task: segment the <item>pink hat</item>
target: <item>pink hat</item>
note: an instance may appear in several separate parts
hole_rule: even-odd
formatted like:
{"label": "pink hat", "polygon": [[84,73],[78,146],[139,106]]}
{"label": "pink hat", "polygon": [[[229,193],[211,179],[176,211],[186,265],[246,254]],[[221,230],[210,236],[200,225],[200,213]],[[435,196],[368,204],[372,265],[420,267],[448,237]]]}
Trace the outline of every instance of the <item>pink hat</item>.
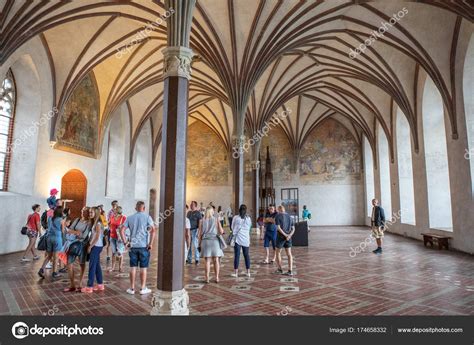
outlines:
{"label": "pink hat", "polygon": [[54,188],[50,190],[50,195],[56,195],[59,191],[55,188]]}

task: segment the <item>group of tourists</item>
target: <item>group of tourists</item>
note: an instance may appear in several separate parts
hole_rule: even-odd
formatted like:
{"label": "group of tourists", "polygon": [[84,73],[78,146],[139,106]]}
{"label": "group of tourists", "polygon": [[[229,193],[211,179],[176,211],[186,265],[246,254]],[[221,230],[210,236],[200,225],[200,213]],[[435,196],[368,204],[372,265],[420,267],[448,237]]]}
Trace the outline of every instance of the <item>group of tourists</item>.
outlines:
{"label": "group of tourists", "polygon": [[[101,261],[101,257],[104,247],[107,256],[106,263],[109,272],[115,271],[117,266],[119,273],[123,272],[123,260],[124,254],[128,249],[130,260],[130,287],[126,293],[135,294],[135,280],[137,268],[140,268],[140,294],[147,294],[152,291],[146,286],[146,277],[150,259],[150,253],[155,235],[155,227],[151,216],[145,213],[145,202],[139,201],[136,205],[136,213],[127,218],[123,213],[122,208],[115,199],[112,203],[110,211],[106,214],[102,205],[92,207],[86,206],[82,208],[80,217],[72,219],[68,208],[63,207],[63,201],[56,198],[58,191],[53,188],[47,201],[48,209],[41,215],[41,207],[38,203],[32,206],[33,213],[28,216],[26,225],[21,232],[29,238],[28,244],[21,261],[26,262],[31,261],[26,256],[31,252],[34,261],[41,259],[35,248],[38,237],[41,236],[38,242],[38,250],[45,251],[44,259],[38,274],[43,280],[46,276],[46,269],[52,269],[51,278],[55,279],[62,277],[61,273],[68,273],[70,284],[63,292],[77,292],[88,293],[105,290]],[[76,283],[75,263],[80,267],[79,279]],[[87,283],[83,287],[83,280],[86,270],[88,262],[88,274]]]}
{"label": "group of tourists", "polygon": [[[215,275],[215,282],[219,283],[220,267],[220,258],[224,256],[223,248],[226,246],[222,237],[224,231],[220,212],[215,213],[215,205],[209,204],[203,213],[196,202],[192,200],[190,210],[186,207],[186,252],[186,264],[194,263],[198,265],[201,257],[205,258],[205,282],[209,284],[210,267],[212,262]],[[292,239],[295,229],[293,220],[285,210],[284,206],[280,205],[277,210],[274,205],[270,205],[264,219],[265,225],[264,245],[266,252],[266,258],[262,263],[267,264],[276,262],[277,266],[275,273],[293,276],[293,259],[291,251]],[[240,255],[243,254],[247,277],[251,276],[249,251],[252,222],[251,218],[247,212],[247,205],[241,204],[238,213],[229,220],[230,228],[230,235],[227,241],[234,249],[234,271],[231,276],[237,278],[239,274]],[[283,247],[288,257],[289,267],[287,272],[283,273],[281,254]],[[273,261],[269,261],[269,246],[272,242],[274,253]]]}

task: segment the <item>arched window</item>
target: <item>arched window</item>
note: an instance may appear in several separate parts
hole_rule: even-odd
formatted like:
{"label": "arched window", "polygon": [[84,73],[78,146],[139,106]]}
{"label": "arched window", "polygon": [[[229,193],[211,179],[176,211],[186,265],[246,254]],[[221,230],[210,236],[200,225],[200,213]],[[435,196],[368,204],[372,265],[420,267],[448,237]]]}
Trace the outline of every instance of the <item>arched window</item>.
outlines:
{"label": "arched window", "polygon": [[371,218],[372,210],[372,200],[375,196],[374,175],[374,170],[372,149],[366,137],[364,136],[363,144],[364,160],[364,170],[365,184],[366,202],[366,206],[367,216]]}
{"label": "arched window", "polygon": [[125,151],[124,124],[124,120],[121,112],[117,112],[112,118],[108,133],[107,161],[106,180],[106,196],[114,198],[122,198],[123,192],[124,169],[125,159]]}
{"label": "arched window", "polygon": [[474,194],[474,98],[472,95],[472,91],[474,88],[474,35],[472,35],[470,41],[466,55],[463,74],[463,91],[465,107],[464,108],[467,126],[468,144],[468,148],[466,149],[465,158],[470,159],[471,182],[473,196]]}
{"label": "arched window", "polygon": [[396,129],[397,151],[400,199],[401,215],[401,223],[415,224],[415,211],[414,190],[413,173],[412,156],[411,135],[409,123],[402,111],[398,108],[396,120]]}
{"label": "arched window", "polygon": [[8,178],[11,155],[11,149],[12,143],[16,96],[14,79],[11,70],[9,70],[6,75],[1,84],[0,91],[0,191],[6,191],[8,188]]}
{"label": "arched window", "polygon": [[380,204],[384,208],[386,219],[390,219],[392,214],[391,197],[391,188],[390,165],[390,159],[389,146],[387,138],[382,128],[379,123],[377,134],[379,168],[380,178],[381,197]]}
{"label": "arched window", "polygon": [[433,81],[428,77],[425,84],[423,95],[423,102],[422,111],[424,144],[426,168],[429,212],[429,224],[431,228],[436,228],[449,231],[452,231],[452,220],[451,197],[448,163],[446,133],[444,115],[444,110],[442,98]]}
{"label": "arched window", "polygon": [[149,191],[148,188],[148,175],[151,158],[150,147],[151,149],[151,141],[150,130],[148,122],[142,129],[137,141],[135,153],[136,155],[136,162],[135,185],[135,199],[144,201],[147,199]]}

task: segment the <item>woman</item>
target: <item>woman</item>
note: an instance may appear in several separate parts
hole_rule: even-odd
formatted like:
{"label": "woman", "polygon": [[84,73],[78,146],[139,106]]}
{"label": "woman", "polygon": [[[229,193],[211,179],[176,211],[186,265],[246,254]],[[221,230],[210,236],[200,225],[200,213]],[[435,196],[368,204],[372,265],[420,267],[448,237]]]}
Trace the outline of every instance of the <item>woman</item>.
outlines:
{"label": "woman", "polygon": [[121,228],[120,227],[126,221],[126,216],[122,214],[123,212],[122,207],[116,206],[114,210],[114,215],[111,216],[109,220],[110,240],[110,244],[112,251],[112,265],[108,272],[114,272],[116,262],[118,258],[119,264],[119,273],[123,272],[123,254],[125,250],[125,239],[122,239],[121,236],[120,231],[116,231]]}
{"label": "woman", "polygon": [[[69,251],[68,256],[68,265],[67,265],[69,276],[70,283],[70,287],[63,290],[66,292],[81,292],[82,287],[82,283],[85,272],[87,253],[87,247],[89,238],[89,234],[91,230],[91,226],[89,220],[89,207],[85,206],[81,211],[81,219],[78,218],[73,221],[70,228],[67,233],[76,235],[77,239],[76,243],[82,243],[80,244],[75,244],[81,246],[80,255],[72,255]],[[80,266],[80,273],[79,286],[80,287],[76,288],[75,281],[74,262],[77,260]]]}
{"label": "woman", "polygon": [[201,256],[205,258],[205,275],[206,283],[209,283],[210,264],[212,259],[214,267],[215,277],[215,282],[219,284],[219,279],[220,265],[219,258],[223,256],[223,252],[220,246],[218,235],[222,235],[224,232],[220,222],[218,220],[214,215],[214,210],[212,206],[208,206],[206,209],[204,219],[199,224],[199,244]]}
{"label": "woman", "polygon": [[27,255],[30,250],[33,256],[33,260],[37,260],[40,258],[37,254],[35,250],[35,244],[39,234],[41,230],[40,218],[40,214],[41,208],[39,204],[36,204],[32,206],[33,213],[28,216],[28,219],[26,224],[27,230],[26,234],[29,240],[28,245],[21,260],[23,262],[27,262],[31,260],[26,258]]}
{"label": "woman", "polygon": [[57,278],[61,276],[56,270],[57,266],[57,254],[62,248],[63,244],[62,237],[64,225],[63,216],[63,206],[58,206],[54,211],[53,216],[48,219],[48,225],[46,245],[46,257],[44,261],[42,266],[38,272],[38,274],[41,278],[45,278],[44,274],[44,270],[47,264],[51,259],[53,268],[52,278]]}
{"label": "woman", "polygon": [[249,253],[250,239],[250,235],[251,227],[252,223],[250,218],[247,214],[247,209],[246,205],[242,204],[239,209],[239,214],[233,217],[231,229],[232,229],[233,239],[235,243],[234,248],[234,268],[235,272],[230,276],[234,277],[238,277],[238,272],[240,257],[240,249],[242,248],[243,253],[247,272],[247,276],[250,277],[250,260]]}
{"label": "woman", "polygon": [[[104,231],[104,227],[100,217],[101,215],[99,207],[91,207],[89,213],[89,218],[92,229],[91,239],[87,251],[90,255],[89,264],[89,270],[87,286],[81,289],[81,292],[86,293],[91,293],[94,291],[101,291],[105,290],[105,286],[103,284],[103,280],[102,271],[100,263],[100,255],[103,249]],[[97,286],[94,287],[94,280],[97,279]]]}

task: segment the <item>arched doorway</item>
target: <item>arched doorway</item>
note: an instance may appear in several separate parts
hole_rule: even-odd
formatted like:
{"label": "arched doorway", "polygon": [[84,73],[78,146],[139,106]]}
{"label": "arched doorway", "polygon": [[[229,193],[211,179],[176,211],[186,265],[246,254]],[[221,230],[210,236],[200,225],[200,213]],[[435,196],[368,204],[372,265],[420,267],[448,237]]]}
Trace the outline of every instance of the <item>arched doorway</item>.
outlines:
{"label": "arched doorway", "polygon": [[80,216],[81,210],[86,203],[87,193],[87,179],[83,173],[80,170],[74,169],[69,171],[62,177],[61,184],[61,199],[66,200],[73,200],[65,205],[71,209],[71,217],[75,218]]}

